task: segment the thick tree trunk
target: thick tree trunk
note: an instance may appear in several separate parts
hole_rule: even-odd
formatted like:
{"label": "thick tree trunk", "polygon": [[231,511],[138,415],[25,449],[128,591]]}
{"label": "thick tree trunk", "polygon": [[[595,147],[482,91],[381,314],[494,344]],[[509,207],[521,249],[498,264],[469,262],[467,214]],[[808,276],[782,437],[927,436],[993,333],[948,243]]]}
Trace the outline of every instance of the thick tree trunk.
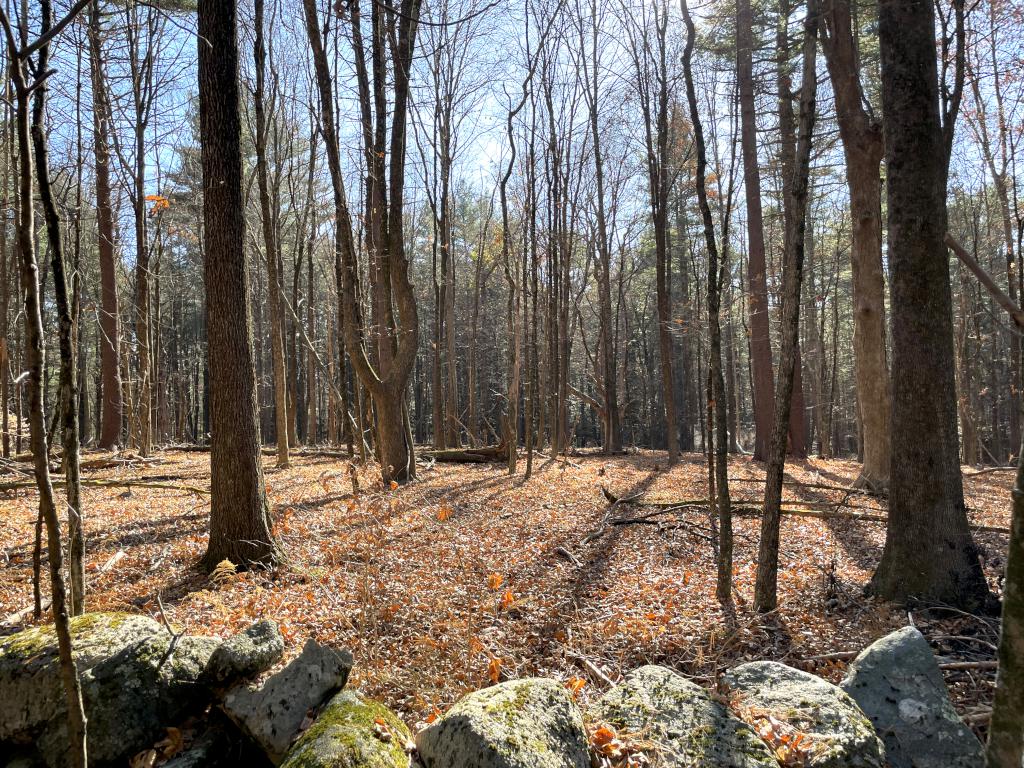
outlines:
{"label": "thick tree trunk", "polygon": [[245,229],[242,189],[241,130],[239,107],[239,73],[236,0],[200,0],[198,7],[198,47],[205,251],[204,266],[210,387],[211,455],[211,509],[209,546],[201,564],[210,570],[225,558],[240,567],[273,564],[278,554],[272,535],[263,477],[255,378],[252,354],[252,324],[249,303],[250,290],[244,249]]}
{"label": "thick tree trunk", "polygon": [[933,5],[926,0],[880,0],[879,27],[886,158],[890,274],[892,297],[892,437],[889,517],[884,553],[871,582],[871,590],[887,599],[939,600],[971,611],[989,607],[991,598],[968,525],[959,464],[950,279],[944,236],[946,231],[946,151],[940,122]]}
{"label": "thick tree trunk", "polygon": [[1018,469],[1013,495],[1011,532],[1006,562],[999,653],[999,665],[986,753],[986,763],[989,768],[1016,768],[1021,765],[1024,754],[1024,728],[1020,727],[1024,719],[1024,449],[1018,455]]}

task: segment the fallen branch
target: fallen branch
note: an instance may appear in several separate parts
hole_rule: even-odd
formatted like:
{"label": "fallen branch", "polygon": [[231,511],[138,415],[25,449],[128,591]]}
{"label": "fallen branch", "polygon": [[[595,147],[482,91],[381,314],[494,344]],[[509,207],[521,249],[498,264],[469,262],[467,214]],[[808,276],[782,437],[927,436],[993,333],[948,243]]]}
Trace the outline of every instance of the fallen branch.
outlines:
{"label": "fallen branch", "polygon": [[612,501],[610,505],[606,511],[598,528],[593,531],[583,538],[581,545],[586,545],[603,536],[611,527],[608,522],[612,519],[612,512],[621,504],[633,502],[642,497],[642,492],[629,497],[614,498],[606,486],[602,485],[601,489],[605,497]]}
{"label": "fallen branch", "polygon": [[[184,491],[205,495],[209,495],[209,490],[187,485],[181,485],[166,483],[158,483],[120,479],[101,479],[81,478],[80,485],[84,487],[136,487],[154,489]],[[0,483],[0,491],[7,491],[28,488],[36,488],[36,482],[32,480]],[[52,483],[53,487],[64,487],[66,481],[54,479]]]}
{"label": "fallen branch", "polygon": [[[781,515],[831,520],[847,520],[869,522],[888,523],[887,515],[867,513],[845,512],[834,509],[795,509],[790,507],[780,510]],[[620,499],[602,485],[602,491],[606,498],[617,503],[628,503],[645,506],[657,507],[663,513],[691,507],[705,507],[709,504],[706,499],[677,500],[664,502],[648,501],[635,497]],[[737,515],[758,516],[763,513],[762,507],[751,503],[737,502],[733,508],[733,513]],[[970,527],[975,531],[1009,534],[1009,528],[971,523]],[[801,504],[806,502],[793,501],[786,503]]]}
{"label": "fallen branch", "polygon": [[940,669],[948,671],[969,670],[994,670],[998,668],[998,661],[993,660],[991,661],[951,662],[939,664]]}
{"label": "fallen branch", "polygon": [[583,563],[569,550],[566,547],[561,546],[554,548],[554,553],[568,560],[577,567],[582,567]]}
{"label": "fallen branch", "polygon": [[[0,624],[2,626],[6,628],[20,625],[27,619],[35,613],[35,605],[33,604],[7,616]],[[45,611],[49,609],[51,605],[51,600],[47,598],[41,603],[41,610]]]}
{"label": "fallen branch", "polygon": [[1000,472],[1013,472],[1017,471],[1017,467],[1013,466],[998,466],[981,469],[977,471],[962,474],[966,478],[975,477],[991,473]]}

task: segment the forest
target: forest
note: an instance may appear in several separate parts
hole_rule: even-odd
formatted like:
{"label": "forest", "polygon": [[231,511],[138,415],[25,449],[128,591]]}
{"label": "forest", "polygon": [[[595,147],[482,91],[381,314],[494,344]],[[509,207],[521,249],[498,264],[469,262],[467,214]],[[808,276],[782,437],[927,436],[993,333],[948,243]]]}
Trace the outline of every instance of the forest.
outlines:
{"label": "forest", "polygon": [[2,0],[0,175],[0,766],[427,768],[1018,768],[1024,765],[1024,176],[1024,5],[1002,0]]}

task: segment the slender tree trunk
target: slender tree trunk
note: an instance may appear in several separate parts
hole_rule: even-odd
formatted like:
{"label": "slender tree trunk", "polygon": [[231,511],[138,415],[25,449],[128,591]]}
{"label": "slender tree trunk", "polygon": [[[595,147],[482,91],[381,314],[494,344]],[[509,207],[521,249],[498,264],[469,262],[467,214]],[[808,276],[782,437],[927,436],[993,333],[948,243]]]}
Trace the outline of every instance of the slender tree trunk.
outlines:
{"label": "slender tree trunk", "polygon": [[[0,9],[0,15],[6,36],[11,78],[14,86],[19,177],[19,195],[24,204],[19,209],[15,227],[21,266],[21,278],[25,315],[25,361],[28,373],[26,386],[29,400],[29,424],[34,473],[39,495],[39,513],[45,524],[51,586],[52,607],[61,674],[67,702],[69,745],[68,757],[73,768],[85,768],[87,764],[86,735],[86,719],[72,645],[66,588],[64,579],[63,544],[50,474],[43,395],[44,354],[38,265],[36,261],[32,173],[32,140],[30,134],[29,104],[32,84],[39,87],[38,110],[44,109],[45,83],[29,84],[27,59],[21,55],[6,13]],[[49,0],[41,0],[42,35],[46,36],[51,29],[52,12]],[[48,45],[44,44],[39,53],[38,64],[42,73],[47,71]]]}
{"label": "slender tree trunk", "polygon": [[777,587],[781,497],[795,373],[797,364],[801,288],[804,254],[810,156],[816,114],[816,57],[818,14],[815,0],[808,0],[804,23],[803,62],[798,135],[793,160],[791,176],[784,178],[784,194],[789,198],[785,207],[786,251],[783,272],[783,317],[779,372],[775,395],[775,418],[767,463],[767,475],[755,591],[755,606],[759,612],[773,611],[777,605]]}
{"label": "slender tree trunk", "polygon": [[89,7],[88,33],[93,105],[93,133],[97,231],[101,292],[99,319],[102,392],[101,420],[98,447],[107,450],[114,448],[120,442],[123,414],[123,391],[120,367],[120,323],[115,250],[114,217],[111,201],[110,156],[107,96],[102,55],[102,34],[100,24],[99,0],[95,0]]}
{"label": "slender tree trunk", "polygon": [[[710,355],[708,381],[709,441],[708,459],[714,469],[709,479],[717,494],[716,504],[718,516],[718,565],[716,595],[721,603],[731,603],[732,593],[733,539],[731,505],[728,480],[728,431],[727,398],[723,369],[722,340],[720,316],[721,290],[728,269],[723,257],[720,264],[711,208],[708,201],[706,148],[694,82],[691,62],[696,33],[686,0],[681,0],[687,35],[683,56],[684,77],[696,156],[696,175],[697,196],[701,213],[707,258],[707,293]],[[714,442],[714,453],[709,449]]]}
{"label": "slender tree trunk", "polygon": [[270,344],[273,370],[275,429],[278,467],[289,467],[288,413],[287,390],[282,323],[281,290],[276,265],[278,248],[270,198],[267,150],[267,127],[265,99],[266,48],[264,38],[264,0],[255,0],[255,35],[254,52],[256,79],[254,94],[256,164],[268,287],[270,326]]}
{"label": "slender tree trunk", "polygon": [[[66,499],[68,514],[69,561],[68,566],[71,590],[70,611],[73,616],[84,612],[85,581],[84,564],[84,536],[80,490],[80,447],[78,417],[78,392],[73,286],[78,282],[71,283],[67,273],[59,215],[50,181],[45,119],[47,87],[39,87],[35,93],[31,131],[33,140],[35,167],[51,259],[58,319],[58,333],[60,358],[58,412],[62,429],[63,463],[66,481]],[[43,56],[41,66],[45,67],[47,61]]]}
{"label": "slender tree trunk", "polygon": [[774,387],[770,335],[765,252],[757,142],[757,131],[752,58],[754,43],[752,28],[753,18],[750,0],[737,0],[737,77],[740,105],[741,136],[746,204],[750,341],[750,349],[755,425],[754,459],[762,461],[766,459],[772,428],[772,411],[774,400]]}

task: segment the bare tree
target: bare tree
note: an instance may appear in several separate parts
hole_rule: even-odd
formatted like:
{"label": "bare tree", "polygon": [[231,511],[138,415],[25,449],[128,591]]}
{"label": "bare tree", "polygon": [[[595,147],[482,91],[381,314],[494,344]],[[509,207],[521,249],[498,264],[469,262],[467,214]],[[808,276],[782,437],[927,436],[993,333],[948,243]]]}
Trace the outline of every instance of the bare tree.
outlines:
{"label": "bare tree", "polygon": [[[45,523],[51,587],[52,605],[62,680],[66,695],[68,717],[69,757],[73,768],[84,768],[87,764],[86,737],[86,719],[72,645],[64,568],[63,542],[49,467],[49,455],[43,397],[43,375],[44,357],[38,264],[36,260],[32,173],[33,167],[33,145],[30,126],[30,99],[35,91],[37,134],[42,140],[42,117],[45,106],[46,80],[52,73],[49,67],[49,44],[91,1],[79,0],[61,20],[54,24],[50,0],[41,0],[41,27],[39,36],[29,42],[27,27],[28,19],[23,17],[17,37],[4,8],[0,8],[0,22],[6,39],[7,53],[14,92],[19,171],[18,183],[22,202],[15,228],[21,265],[21,282],[24,299],[26,342],[26,361],[28,369],[29,422],[34,473],[39,496],[39,514]],[[49,218],[48,233],[60,237],[50,226],[55,222]],[[45,169],[41,178],[48,179]]]}
{"label": "bare tree", "polygon": [[[791,176],[784,178],[784,193],[789,199],[785,209],[786,248],[783,272],[783,310],[782,339],[778,375],[775,391],[775,419],[767,459],[767,476],[755,591],[755,607],[762,612],[773,611],[777,605],[777,586],[781,499],[797,354],[811,149],[816,115],[816,97],[817,89],[816,62],[818,15],[816,0],[808,0],[804,20],[804,33],[797,142]],[[782,18],[780,24],[786,25],[789,18]]]}

